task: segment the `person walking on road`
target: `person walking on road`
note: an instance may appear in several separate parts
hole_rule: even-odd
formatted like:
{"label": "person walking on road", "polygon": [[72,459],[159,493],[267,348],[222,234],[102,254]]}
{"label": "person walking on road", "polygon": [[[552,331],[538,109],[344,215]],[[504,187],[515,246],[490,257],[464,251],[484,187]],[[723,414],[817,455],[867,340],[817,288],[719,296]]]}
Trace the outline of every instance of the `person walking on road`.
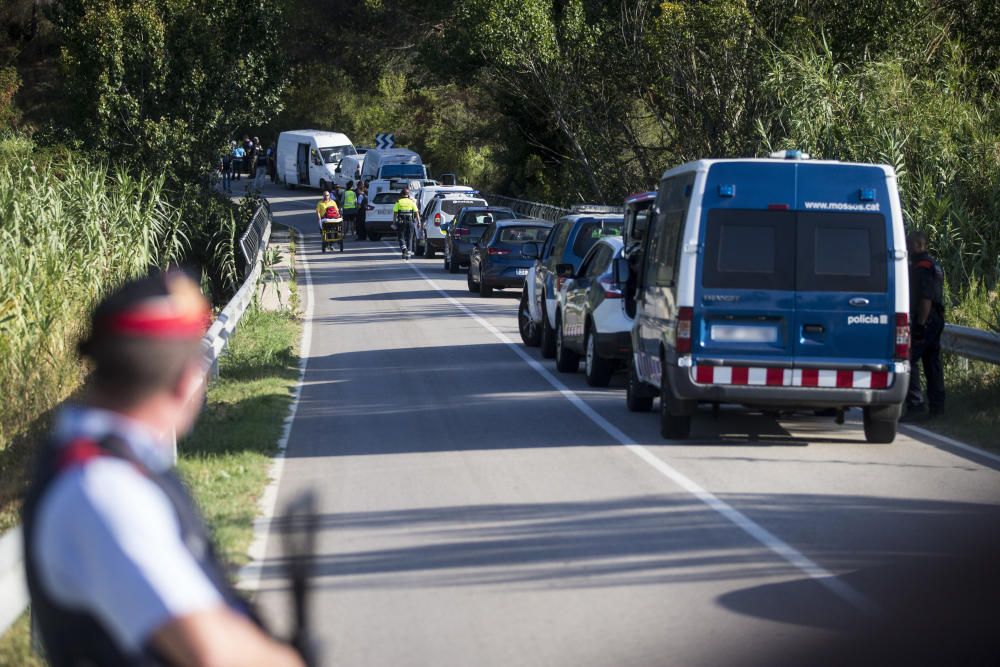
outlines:
{"label": "person walking on road", "polygon": [[335,200],[333,200],[329,191],[324,191],[322,198],[317,204],[316,209],[318,225],[322,234],[322,228],[323,220],[340,217],[339,209]]}
{"label": "person walking on road", "polygon": [[232,588],[196,504],[172,466],[172,432],[182,437],[195,423],[204,391],[200,344],[211,312],[195,281],[178,270],[131,281],[103,300],[92,314],[90,334],[79,346],[80,354],[93,362],[83,401],[60,408],[49,440],[40,451],[36,472],[23,506],[24,563],[32,610],[50,665],[61,667],[92,665],[127,667],[218,665],[303,667],[303,662],[291,647],[269,637],[247,602]]}
{"label": "person walking on road", "polygon": [[343,214],[345,225],[345,234],[356,234],[357,210],[358,212],[357,194],[354,189],[354,181],[348,181],[346,188],[343,194]]}
{"label": "person walking on road", "polygon": [[366,186],[362,182],[358,182],[357,189],[357,206],[358,210],[356,228],[357,226],[357,238],[362,241],[367,239],[366,225],[366,221],[368,201]]}
{"label": "person walking on road", "polygon": [[414,243],[416,232],[416,227],[420,222],[418,209],[416,203],[409,195],[409,187],[404,187],[399,198],[393,207],[393,223],[398,236],[402,259],[407,260],[413,253]]}
{"label": "person walking on road", "polygon": [[[909,387],[906,402],[908,416],[919,415],[926,412],[931,418],[943,413],[945,398],[943,368],[941,360],[941,335],[945,325],[943,299],[944,273],[940,266],[929,253],[926,233],[916,230],[907,237],[910,260],[910,274],[911,370]],[[927,398],[925,403],[922,393],[918,362],[922,365],[927,387]]]}
{"label": "person walking on road", "polygon": [[257,155],[255,159],[255,172],[254,189],[257,193],[261,193],[268,174],[268,165],[267,158],[258,144],[255,148]]}

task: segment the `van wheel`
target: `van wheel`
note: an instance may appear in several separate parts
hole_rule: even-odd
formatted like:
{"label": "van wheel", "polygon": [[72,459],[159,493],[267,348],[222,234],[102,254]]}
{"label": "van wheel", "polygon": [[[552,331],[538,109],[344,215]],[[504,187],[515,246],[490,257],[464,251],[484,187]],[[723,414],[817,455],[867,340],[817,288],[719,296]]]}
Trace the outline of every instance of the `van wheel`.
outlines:
{"label": "van wheel", "polygon": [[327,181],[324,180],[326,179],[321,179],[319,184],[321,190],[327,190],[329,189]]}
{"label": "van wheel", "polygon": [[596,336],[592,324],[587,327],[585,339],[585,374],[588,385],[595,387],[607,387],[610,382],[614,368],[613,362],[599,355],[596,348]]}
{"label": "van wheel", "polygon": [[880,444],[888,444],[893,442],[896,436],[899,411],[895,406],[874,406],[863,408],[863,423],[866,442]]}
{"label": "van wheel", "polygon": [[549,324],[544,298],[542,300],[542,311],[541,336],[540,345],[542,357],[550,359],[556,356],[556,339],[555,330]]}
{"label": "van wheel", "polygon": [[519,304],[518,317],[519,331],[523,342],[526,346],[533,347],[539,346],[541,337],[541,333],[539,325],[532,320],[528,305],[527,294],[523,293]]}
{"label": "van wheel", "polygon": [[576,373],[579,368],[580,356],[574,351],[567,348],[564,339],[561,320],[557,313],[555,330],[556,336],[556,366],[559,371],[565,373]]}
{"label": "van wheel", "polygon": [[663,438],[677,440],[689,438],[691,427],[691,408],[686,401],[680,401],[674,398],[668,383],[668,374],[666,370],[666,364],[661,364],[660,431]]}
{"label": "van wheel", "polygon": [[647,395],[650,388],[640,381],[635,366],[634,356],[629,360],[628,379],[626,389],[626,401],[628,410],[632,412],[648,412],[652,409],[654,397]]}

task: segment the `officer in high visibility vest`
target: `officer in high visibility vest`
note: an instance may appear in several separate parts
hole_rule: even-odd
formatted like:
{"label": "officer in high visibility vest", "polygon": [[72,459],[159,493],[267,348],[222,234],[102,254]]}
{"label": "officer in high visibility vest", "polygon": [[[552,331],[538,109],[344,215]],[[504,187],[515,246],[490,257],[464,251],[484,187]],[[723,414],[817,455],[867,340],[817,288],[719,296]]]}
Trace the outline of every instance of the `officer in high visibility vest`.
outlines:
{"label": "officer in high visibility vest", "polygon": [[[933,417],[944,411],[945,389],[941,353],[941,336],[945,324],[943,300],[944,274],[940,266],[928,252],[927,236],[922,232],[914,231],[908,237],[908,246],[910,257],[911,376],[906,403],[909,421],[923,414]],[[927,401],[923,400],[918,362],[922,364],[927,386]]]}
{"label": "officer in high visibility vest", "polygon": [[355,182],[349,181],[343,196],[343,216],[345,224],[345,234],[356,234],[357,213],[358,209],[357,194],[353,188]]}
{"label": "officer in high visibility vest", "polygon": [[416,228],[420,221],[416,202],[409,195],[409,187],[404,187],[399,198],[393,208],[393,219],[398,235],[402,259],[406,260],[413,252],[413,245],[415,240]]}
{"label": "officer in high visibility vest", "polygon": [[171,434],[181,437],[194,425],[204,394],[201,341],[210,317],[210,309],[196,282],[177,270],[130,282],[104,299],[92,315],[89,336],[79,344],[79,353],[90,360],[92,369],[82,399],[59,408],[51,435],[40,451],[34,479],[23,504],[23,550],[32,617],[39,629],[48,664],[57,667],[97,666],[150,667],[205,664],[274,667],[304,667],[294,649],[269,637],[248,604],[232,586],[196,504],[173,467]]}

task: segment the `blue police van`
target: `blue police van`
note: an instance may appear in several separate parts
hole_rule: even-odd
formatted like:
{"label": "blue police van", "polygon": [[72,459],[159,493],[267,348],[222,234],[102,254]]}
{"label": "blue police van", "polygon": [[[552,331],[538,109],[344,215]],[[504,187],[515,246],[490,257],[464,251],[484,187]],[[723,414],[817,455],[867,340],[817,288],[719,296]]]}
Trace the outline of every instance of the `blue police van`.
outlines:
{"label": "blue police van", "polygon": [[889,166],[811,160],[794,150],[763,159],[700,160],[666,171],[661,178],[647,231],[643,234],[639,265],[623,266],[635,298],[634,353],[626,391],[629,410],[650,410],[654,396],[660,398],[661,434],[669,439],[687,438],[698,402],[742,404],[757,409],[834,409],[840,419],[845,408],[862,407],[865,438],[870,442],[893,442],[909,379],[908,271],[904,230],[895,174]]}

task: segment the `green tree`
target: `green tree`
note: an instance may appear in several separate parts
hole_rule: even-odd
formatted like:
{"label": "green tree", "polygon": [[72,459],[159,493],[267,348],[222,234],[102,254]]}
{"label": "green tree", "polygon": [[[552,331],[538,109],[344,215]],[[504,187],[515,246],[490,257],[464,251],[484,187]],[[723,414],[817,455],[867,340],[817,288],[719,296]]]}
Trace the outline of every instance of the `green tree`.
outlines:
{"label": "green tree", "polygon": [[218,3],[195,0],[66,0],[56,5],[53,16],[60,33],[69,125],[85,148],[135,164],[156,164],[185,182],[195,179],[213,165],[216,153],[234,132],[261,124],[278,112],[287,75],[280,49],[283,23],[280,1],[262,0],[252,3]]}

